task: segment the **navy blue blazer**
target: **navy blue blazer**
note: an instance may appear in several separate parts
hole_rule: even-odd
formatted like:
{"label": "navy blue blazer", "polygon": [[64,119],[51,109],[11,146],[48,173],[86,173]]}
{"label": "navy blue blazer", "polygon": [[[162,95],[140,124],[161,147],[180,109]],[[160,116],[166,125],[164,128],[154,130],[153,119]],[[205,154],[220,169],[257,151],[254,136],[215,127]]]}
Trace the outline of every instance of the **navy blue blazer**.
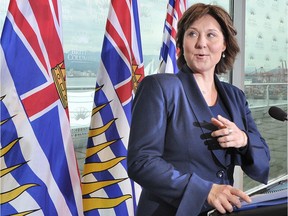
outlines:
{"label": "navy blue blazer", "polygon": [[215,138],[210,135],[216,128],[211,123],[212,114],[199,89],[191,70],[186,64],[177,74],[158,74],[147,76],[141,81],[135,96],[133,107],[127,159],[129,177],[142,186],[142,191],[138,205],[137,216],[168,216],[176,215],[181,216],[196,215],[211,208],[206,200],[213,183],[233,185],[233,172],[236,165],[241,166],[244,172],[254,180],[264,183],[268,181],[270,155],[268,146],[257,129],[243,91],[228,83],[220,82],[215,74],[215,81],[219,95],[227,109],[233,122],[248,135],[248,144],[246,148],[241,150],[233,148],[225,149],[221,148]]}

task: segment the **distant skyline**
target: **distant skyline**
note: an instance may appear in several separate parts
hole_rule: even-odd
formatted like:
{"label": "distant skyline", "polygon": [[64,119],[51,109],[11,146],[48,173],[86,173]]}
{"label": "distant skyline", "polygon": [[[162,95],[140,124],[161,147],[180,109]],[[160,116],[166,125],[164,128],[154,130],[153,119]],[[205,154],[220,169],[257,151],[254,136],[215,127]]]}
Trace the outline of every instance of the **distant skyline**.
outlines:
{"label": "distant skyline", "polygon": [[[97,51],[101,51],[106,22],[108,14],[110,0],[105,0],[94,2],[89,0],[81,2],[78,6],[75,2],[77,1],[62,0],[63,16],[63,23],[64,43],[64,48],[67,50],[76,50]],[[164,1],[149,1],[140,1],[140,22],[142,42],[143,49],[146,49],[145,53],[155,53],[159,52],[162,39],[162,33],[166,12],[166,5]],[[163,10],[153,10],[153,8],[163,8]],[[88,7],[88,11],[84,9]]]}

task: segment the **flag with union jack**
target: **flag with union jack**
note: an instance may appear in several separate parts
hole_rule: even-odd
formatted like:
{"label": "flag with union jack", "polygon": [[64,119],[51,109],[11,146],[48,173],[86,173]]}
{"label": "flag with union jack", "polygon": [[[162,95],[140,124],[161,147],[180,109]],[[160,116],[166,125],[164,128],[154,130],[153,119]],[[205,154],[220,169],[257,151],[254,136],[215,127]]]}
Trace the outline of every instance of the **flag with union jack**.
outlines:
{"label": "flag with union jack", "polygon": [[126,162],[128,140],[130,128],[131,110],[133,96],[138,84],[144,77],[144,70],[140,32],[137,0],[111,0],[102,49],[100,67],[97,77],[91,121],[82,181],[84,215],[106,215],[108,216],[119,215],[123,216],[134,215],[137,203],[137,191],[141,188],[128,178]]}
{"label": "flag with union jack", "polygon": [[1,143],[0,149],[1,165],[0,176],[1,184],[0,201],[1,215],[78,215],[83,215],[81,183],[70,131],[67,102],[65,70],[62,42],[61,15],[60,1],[54,0],[21,1],[11,0],[9,6],[1,37],[0,56],[1,90],[0,94],[1,112],[0,124],[1,128]]}
{"label": "flag with union jack", "polygon": [[177,61],[177,52],[176,41],[177,25],[178,21],[182,16],[182,15],[186,9],[186,0],[169,0],[169,1],[167,5],[167,11],[163,32],[163,41],[162,46],[160,52],[160,66],[159,73],[174,73],[174,74],[178,72]]}

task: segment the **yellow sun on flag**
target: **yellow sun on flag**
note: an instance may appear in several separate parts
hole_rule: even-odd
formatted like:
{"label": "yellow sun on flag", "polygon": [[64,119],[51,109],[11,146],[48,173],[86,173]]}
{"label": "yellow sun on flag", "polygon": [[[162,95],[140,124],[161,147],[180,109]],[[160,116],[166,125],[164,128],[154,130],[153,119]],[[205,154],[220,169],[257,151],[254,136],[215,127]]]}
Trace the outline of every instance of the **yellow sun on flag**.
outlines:
{"label": "yellow sun on flag", "polygon": [[[129,194],[124,194],[118,197],[109,198],[103,197],[94,197],[92,196],[87,198],[86,195],[90,195],[96,191],[103,189],[106,187],[122,182],[128,179],[129,178],[113,179],[102,181],[82,182],[83,207],[85,213],[86,212],[97,209],[105,209],[114,208],[128,199],[133,197]],[[83,176],[84,177],[89,174],[91,174],[95,172],[99,172],[106,171],[115,166],[125,159],[127,157],[117,157],[106,161],[85,163],[84,167]],[[101,143],[87,149],[86,154],[86,159],[96,154],[102,150],[116,143],[120,139],[111,140],[106,142]],[[88,136],[91,138],[98,136],[106,132],[117,119],[111,119],[108,123],[97,128],[90,128]],[[109,104],[105,104],[93,108],[92,112],[92,116],[98,114],[102,109]],[[101,90],[103,86],[95,89],[95,94]]]}
{"label": "yellow sun on flag", "polygon": [[[13,188],[12,188],[8,191],[2,191],[1,189],[0,198],[0,209],[2,204],[4,204],[14,200],[18,198],[22,193],[26,191],[30,188],[38,185],[33,183],[29,183],[29,184],[20,185],[20,186]],[[5,176],[12,173],[13,172],[17,172],[17,171],[21,172],[21,167],[28,162],[26,160],[25,162],[11,166],[7,167],[3,167],[5,163],[1,163],[0,172],[0,180],[3,184]],[[22,139],[22,137],[18,137],[16,138],[5,145],[5,143],[2,143],[2,146],[5,146],[0,149],[0,159],[4,158],[4,160],[6,155],[7,157],[15,145],[19,144],[20,139]],[[28,210],[28,211],[13,213],[15,214],[8,214],[11,215],[23,216],[39,210]],[[0,126],[2,127],[10,120],[17,115],[14,115],[14,116],[4,119],[0,121]],[[6,96],[0,96],[0,101],[4,100]]]}

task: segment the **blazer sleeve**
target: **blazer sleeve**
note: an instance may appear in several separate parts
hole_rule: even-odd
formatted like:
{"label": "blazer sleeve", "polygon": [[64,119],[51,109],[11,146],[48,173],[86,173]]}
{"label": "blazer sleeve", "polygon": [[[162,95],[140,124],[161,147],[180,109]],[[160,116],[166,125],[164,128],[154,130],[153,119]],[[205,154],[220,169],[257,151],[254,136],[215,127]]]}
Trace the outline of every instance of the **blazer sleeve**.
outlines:
{"label": "blazer sleeve", "polygon": [[247,148],[241,151],[240,149],[238,152],[238,157],[240,157],[240,163],[238,163],[242,168],[242,169],[248,176],[257,181],[263,183],[267,184],[268,180],[269,173],[269,169],[270,153],[269,148],[265,140],[260,133],[258,129],[252,116],[251,110],[249,109],[247,101],[243,91],[238,91],[241,95],[240,97],[242,101],[244,113],[242,116],[242,121],[244,124],[244,128],[242,130],[246,133],[248,140]]}
{"label": "blazer sleeve", "polygon": [[[141,82],[136,93],[133,106],[127,159],[128,165],[128,173],[129,177],[146,189],[166,202],[179,209],[177,215],[198,215],[205,202],[213,183],[200,178],[196,174],[184,173],[178,170],[170,163],[163,159],[163,154],[165,142],[165,138],[166,126],[169,113],[168,103],[166,97],[163,87],[154,76],[146,76]],[[175,81],[164,85],[167,86],[175,85]]]}

